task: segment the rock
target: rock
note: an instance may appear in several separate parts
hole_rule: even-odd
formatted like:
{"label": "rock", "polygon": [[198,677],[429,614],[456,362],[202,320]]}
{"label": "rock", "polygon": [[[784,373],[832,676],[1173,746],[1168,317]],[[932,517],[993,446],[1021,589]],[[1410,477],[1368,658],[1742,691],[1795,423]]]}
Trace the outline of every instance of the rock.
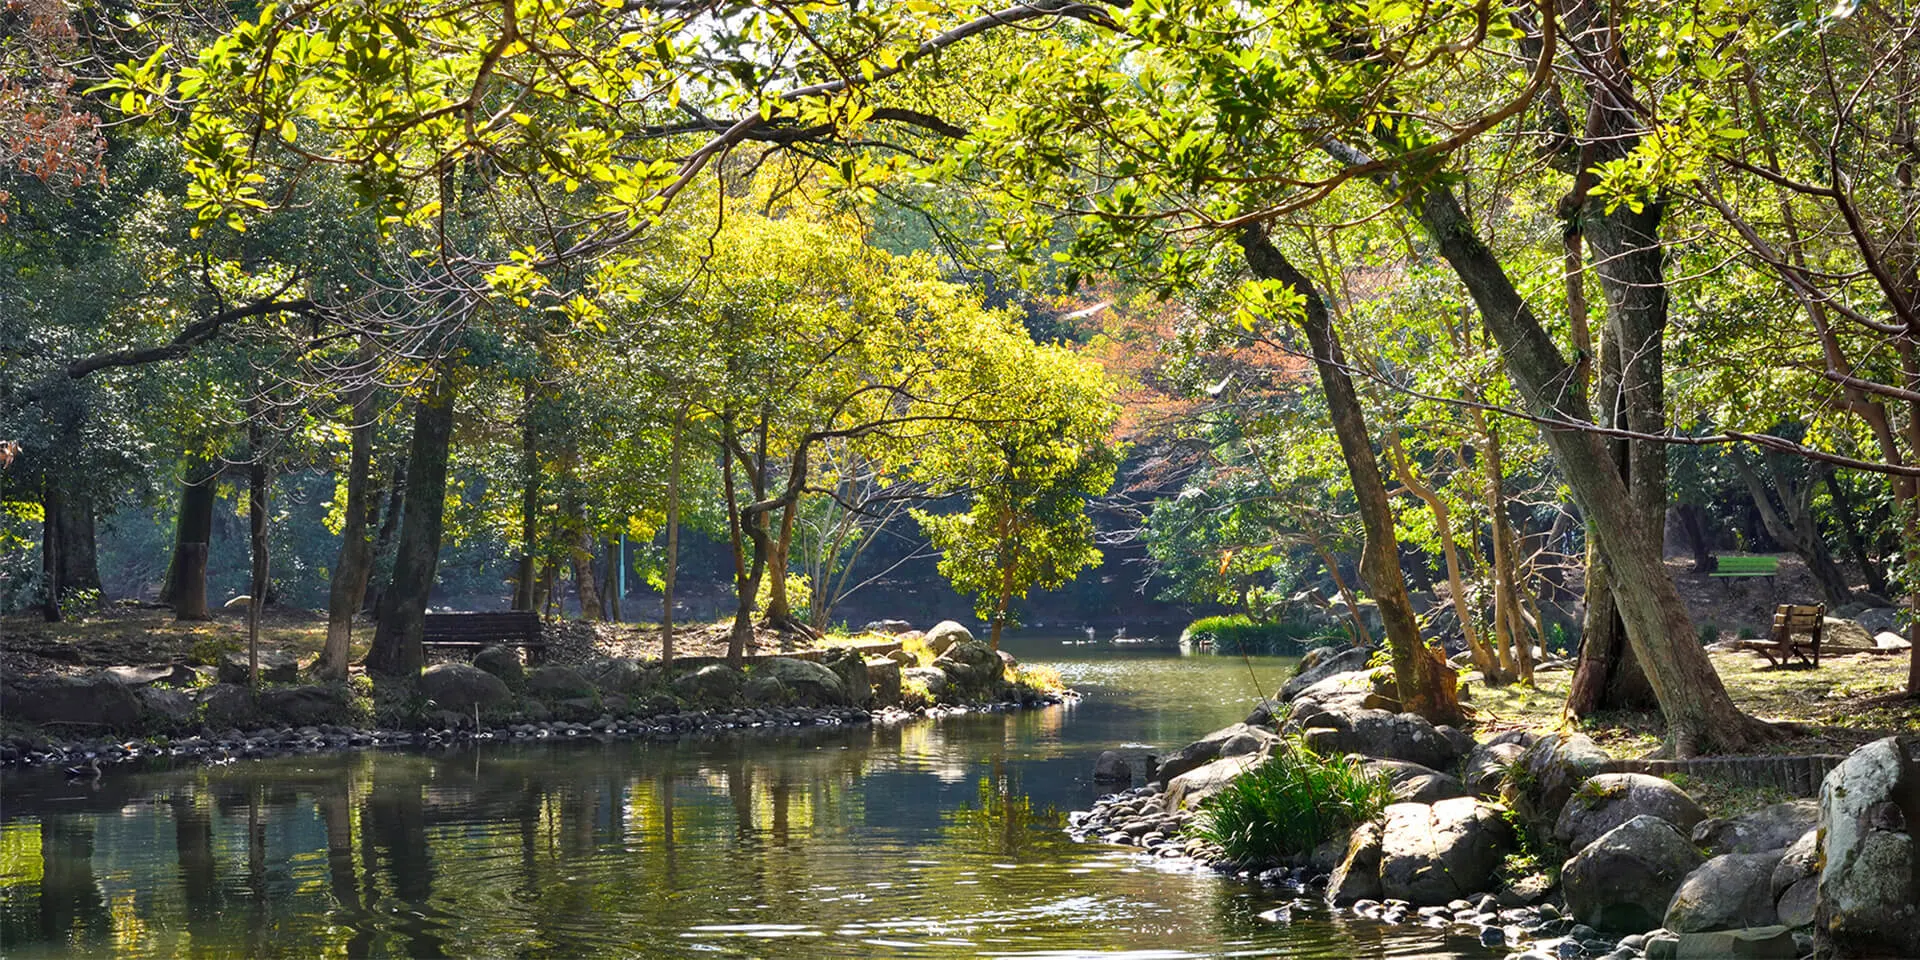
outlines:
{"label": "rock", "polygon": [[1466,795],[1465,787],[1458,779],[1418,764],[1401,761],[1357,757],[1368,771],[1388,778],[1391,784],[1394,802],[1431,804],[1443,800]]}
{"label": "rock", "polygon": [[202,721],[208,726],[215,728],[236,727],[251,721],[255,714],[253,699],[246,686],[226,683],[217,684],[197,690],[196,699]]}
{"label": "rock", "polygon": [[1611,758],[1585,735],[1562,733],[1541,738],[1527,748],[1515,768],[1519,773],[1502,788],[1502,797],[1510,808],[1528,822],[1542,828],[1552,828],[1576,787],[1598,772]]}
{"label": "rock", "polygon": [[1283,703],[1291,701],[1304,691],[1326,678],[1342,673],[1365,670],[1372,651],[1364,648],[1350,647],[1342,648],[1320,647],[1307,652],[1300,662],[1297,672],[1283,684],[1274,698]]}
{"label": "rock", "polygon": [[956,643],[973,641],[974,637],[966,627],[953,620],[945,620],[937,624],[926,633],[925,642],[936,656],[943,654]]}
{"label": "rock", "polygon": [[1162,802],[1168,811],[1191,808],[1220,791],[1235,778],[1265,760],[1267,755],[1262,752],[1222,758],[1168,780]]}
{"label": "rock", "polygon": [[1468,756],[1478,744],[1469,733],[1453,725],[1442,724],[1435,726],[1435,731],[1453,747],[1453,752],[1456,758]]}
{"label": "rock", "polygon": [[87,727],[122,729],[135,727],[144,715],[143,704],[133,689],[108,672],[101,671],[78,676],[50,676],[10,691],[5,703],[5,715],[10,719],[42,724],[56,723]]}
{"label": "rock", "polygon": [[850,648],[835,655],[830,654],[822,663],[835,674],[840,683],[847,702],[854,706],[865,707],[873,702],[872,683],[866,660]]}
{"label": "rock", "polygon": [[1368,669],[1336,673],[1318,681],[1296,695],[1290,703],[1287,713],[1289,723],[1295,723],[1297,719],[1310,714],[1330,710],[1363,709],[1371,692],[1372,674]]}
{"label": "rock", "polygon": [[1476,745],[1468,755],[1464,771],[1463,783],[1474,795],[1489,798],[1499,795],[1508,770],[1525,752],[1529,743],[1498,739]]}
{"label": "rock", "polygon": [[1872,633],[1859,623],[1853,620],[1826,616],[1823,620],[1822,646],[1854,649],[1873,648],[1875,644]]}
{"label": "rock", "polygon": [[1133,776],[1132,766],[1118,751],[1107,750],[1098,755],[1094,765],[1093,778],[1096,783],[1131,783]]}
{"label": "rock", "polygon": [[1279,735],[1263,728],[1242,723],[1225,727],[1189,744],[1160,761],[1159,778],[1163,783],[1224,756],[1236,756],[1254,752],[1279,739]]}
{"label": "rock", "polygon": [[292,726],[311,726],[344,722],[350,719],[350,708],[344,688],[324,685],[301,685],[296,686],[268,688],[261,691],[259,701],[261,714],[270,721]]}
{"label": "rock", "polygon": [[196,704],[192,695],[184,691],[165,689],[155,685],[135,688],[135,693],[148,717],[166,724],[179,724],[191,719]]}
{"label": "rock", "polygon": [[1912,644],[1909,639],[1893,631],[1883,631],[1873,636],[1875,648],[1883,650],[1912,650]]}
{"label": "rock", "polygon": [[548,664],[528,671],[526,691],[529,695],[547,700],[589,698],[595,693],[595,686],[578,670],[569,666],[558,664]]}
{"label": "rock", "polygon": [[1816,827],[1819,805],[1813,800],[1796,800],[1772,805],[1731,819],[1714,818],[1701,821],[1692,830],[1692,841],[1711,855],[1731,853],[1757,853],[1785,848]]}
{"label": "rock", "polygon": [[1564,863],[1562,870],[1562,882],[1569,913],[1577,921],[1609,933],[1642,932],[1656,927],[1665,915],[1673,895],[1685,878],[1705,860],[1676,826],[1653,816],[1638,816],[1603,835]]}
{"label": "rock", "polygon": [[1304,717],[1298,712],[1288,721],[1290,729],[1298,725],[1302,741],[1321,754],[1357,753],[1372,757],[1406,761],[1437,769],[1449,768],[1458,757],[1454,746],[1425,719],[1410,713],[1395,714],[1380,710],[1344,709],[1308,711]]}
{"label": "rock", "polygon": [[1821,786],[1818,824],[1821,868],[1817,888],[1815,931],[1822,950],[1845,956],[1899,955],[1920,957],[1920,855],[1915,834],[1920,827],[1920,765],[1908,756],[1912,738],[1890,737],[1858,747],[1826,776]]}
{"label": "rock", "polygon": [[1897,608],[1889,606],[1864,608],[1850,617],[1869,632],[1875,634],[1886,632],[1894,632],[1897,637],[1901,618],[1901,611]]}
{"label": "rock", "polygon": [[422,671],[419,680],[419,691],[439,708],[466,715],[471,713],[476,706],[482,710],[503,706],[513,699],[512,693],[500,678],[470,664],[458,663],[443,663],[431,666]]}
{"label": "rock", "polygon": [[1362,899],[1377,899],[1383,895],[1379,873],[1382,854],[1382,838],[1381,825],[1377,822],[1367,822],[1355,828],[1349,838],[1345,854],[1331,875],[1326,895],[1330,902],[1338,904],[1350,903]]}
{"label": "rock", "polygon": [[1433,804],[1397,803],[1386,808],[1382,837],[1380,876],[1381,890],[1387,898],[1404,899],[1416,905],[1436,905],[1495,886],[1494,875],[1513,844],[1513,831],[1497,807],[1464,795]]}
{"label": "rock", "polygon": [[868,622],[862,628],[863,632],[887,635],[898,635],[906,633],[914,629],[908,621],[893,619],[883,619]]}
{"label": "rock", "polygon": [[1593,776],[1580,784],[1564,805],[1556,821],[1553,836],[1572,850],[1579,850],[1614,828],[1640,815],[1654,816],[1667,821],[1684,831],[1690,831],[1705,818],[1705,812],[1687,793],[1665,779],[1636,773],[1612,773]]}
{"label": "rock", "polygon": [[596,659],[582,666],[579,672],[590,683],[604,693],[625,696],[641,693],[653,686],[656,679],[654,672],[633,659],[613,657]]}
{"label": "rock", "polygon": [[1784,851],[1777,849],[1769,853],[1727,854],[1711,858],[1688,875],[1675,892],[1666,911],[1664,926],[1674,932],[1683,933],[1734,929],[1774,924],[1777,920],[1771,888],[1771,876]]}
{"label": "rock", "polygon": [[759,662],[753,669],[754,676],[768,676],[779,680],[791,694],[795,704],[809,707],[842,706],[852,703],[847,689],[833,670],[820,663],[793,658],[778,657]]}
{"label": "rock", "polygon": [[889,651],[882,656],[893,661],[903,667],[911,667],[918,664],[918,660],[915,655],[904,650]]}
{"label": "rock", "polygon": [[675,694],[690,702],[714,705],[728,703],[740,694],[746,678],[741,671],[721,664],[712,664],[674,679],[672,686]]}
{"label": "rock", "polygon": [[1777,899],[1782,897],[1787,889],[1797,883],[1808,880],[1817,880],[1819,869],[1819,846],[1817,829],[1811,829],[1786,848],[1770,879],[1770,894]]}
{"label": "rock", "polygon": [[791,694],[783,684],[775,677],[756,674],[748,679],[742,689],[742,698],[751,704],[770,705],[785,705],[790,702]]}
{"label": "rock", "polygon": [[157,684],[173,686],[190,686],[197,680],[197,673],[188,665],[173,663],[159,663],[139,666],[109,666],[103,672],[129,687],[138,689]]}
{"label": "rock", "polygon": [[949,681],[946,673],[939,669],[931,667],[910,667],[902,670],[903,684],[908,681],[915,681],[925,688],[930,698],[937,702],[946,698],[949,692]]}
{"label": "rock", "polygon": [[960,640],[953,643],[934,662],[933,667],[945,673],[951,686],[962,696],[983,697],[995,693],[1003,682],[1005,665],[996,652],[985,641],[971,640]]}
{"label": "rock", "polygon": [[1675,960],[1794,960],[1798,955],[1793,938],[1787,927],[1775,925],[1744,929],[1685,933],[1679,935],[1674,956]]}
{"label": "rock", "polygon": [[526,674],[519,649],[497,644],[484,647],[475,654],[472,660],[473,666],[497,677],[512,691],[525,688]]}
{"label": "rock", "polygon": [[1810,927],[1816,916],[1818,879],[1810,877],[1791,884],[1779,897],[1775,903],[1775,914],[1779,923],[1790,928]]}
{"label": "rock", "polygon": [[[261,683],[294,683],[298,677],[298,661],[293,655],[280,651],[260,651],[258,655]],[[250,667],[249,658],[245,652],[230,652],[221,655],[218,665],[218,682],[244,685],[248,683]]]}
{"label": "rock", "polygon": [[883,656],[864,661],[870,683],[871,696],[878,706],[895,706],[901,702],[901,682],[902,678],[901,663]]}

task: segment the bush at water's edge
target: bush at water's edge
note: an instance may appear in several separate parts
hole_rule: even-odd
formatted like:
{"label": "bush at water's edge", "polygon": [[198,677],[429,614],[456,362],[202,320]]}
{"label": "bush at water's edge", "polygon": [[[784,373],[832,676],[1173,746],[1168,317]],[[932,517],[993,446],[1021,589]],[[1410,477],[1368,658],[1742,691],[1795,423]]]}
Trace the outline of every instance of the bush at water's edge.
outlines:
{"label": "bush at water's edge", "polygon": [[1288,621],[1256,621],[1244,614],[1205,617],[1194,621],[1187,626],[1182,637],[1183,645],[1208,646],[1216,653],[1233,654],[1299,655],[1309,648],[1327,642],[1342,642],[1345,635],[1327,629]]}

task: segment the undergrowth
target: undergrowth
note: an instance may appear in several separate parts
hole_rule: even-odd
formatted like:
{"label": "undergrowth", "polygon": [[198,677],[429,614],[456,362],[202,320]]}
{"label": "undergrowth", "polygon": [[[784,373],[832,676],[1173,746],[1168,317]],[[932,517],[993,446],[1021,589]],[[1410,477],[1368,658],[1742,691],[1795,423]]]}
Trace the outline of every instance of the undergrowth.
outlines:
{"label": "undergrowth", "polygon": [[1359,824],[1377,817],[1391,801],[1390,781],[1383,775],[1367,771],[1361,764],[1343,757],[1323,757],[1296,741],[1281,740],[1268,760],[1234,780],[1218,794],[1204,802],[1189,832],[1219,847],[1229,858],[1244,864],[1266,863],[1305,853]]}

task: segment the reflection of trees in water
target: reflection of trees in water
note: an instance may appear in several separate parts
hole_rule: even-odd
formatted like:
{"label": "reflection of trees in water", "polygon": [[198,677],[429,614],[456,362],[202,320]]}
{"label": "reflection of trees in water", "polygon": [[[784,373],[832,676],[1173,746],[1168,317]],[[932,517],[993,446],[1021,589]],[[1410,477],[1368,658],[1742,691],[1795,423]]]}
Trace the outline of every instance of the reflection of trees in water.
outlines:
{"label": "reflection of trees in water", "polygon": [[46,815],[40,823],[40,842],[42,858],[38,917],[40,939],[52,942],[82,942],[105,936],[111,929],[111,922],[93,870],[95,820],[87,816]]}
{"label": "reflection of trees in water", "polygon": [[1036,846],[1056,844],[1066,822],[1065,813],[1053,805],[1035,806],[1029,796],[1018,785],[1018,777],[1006,766],[1004,753],[996,753],[989,766],[989,772],[978,778],[976,785],[976,803],[950,811],[942,835],[967,849],[994,856],[1011,859],[1031,852]]}

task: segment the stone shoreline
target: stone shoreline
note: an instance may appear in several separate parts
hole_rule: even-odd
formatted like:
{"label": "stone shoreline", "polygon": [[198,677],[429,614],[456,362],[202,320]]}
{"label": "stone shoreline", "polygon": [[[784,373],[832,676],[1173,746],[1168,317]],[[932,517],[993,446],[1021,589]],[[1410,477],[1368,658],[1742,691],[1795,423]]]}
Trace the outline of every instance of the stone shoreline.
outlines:
{"label": "stone shoreline", "polygon": [[97,763],[104,776],[119,764],[165,759],[218,765],[239,760],[388,748],[412,748],[507,742],[648,740],[664,742],[690,738],[767,734],[800,728],[893,724],[966,715],[992,714],[1077,703],[1079,694],[1068,691],[1023,700],[928,706],[915,710],[887,707],[871,711],[856,707],[745,707],[600,717],[590,722],[550,721],[420,729],[366,728],[333,724],[237,730],[173,737],[157,736],[134,740],[87,738],[63,739],[16,736],[0,744],[0,767],[15,769]]}

